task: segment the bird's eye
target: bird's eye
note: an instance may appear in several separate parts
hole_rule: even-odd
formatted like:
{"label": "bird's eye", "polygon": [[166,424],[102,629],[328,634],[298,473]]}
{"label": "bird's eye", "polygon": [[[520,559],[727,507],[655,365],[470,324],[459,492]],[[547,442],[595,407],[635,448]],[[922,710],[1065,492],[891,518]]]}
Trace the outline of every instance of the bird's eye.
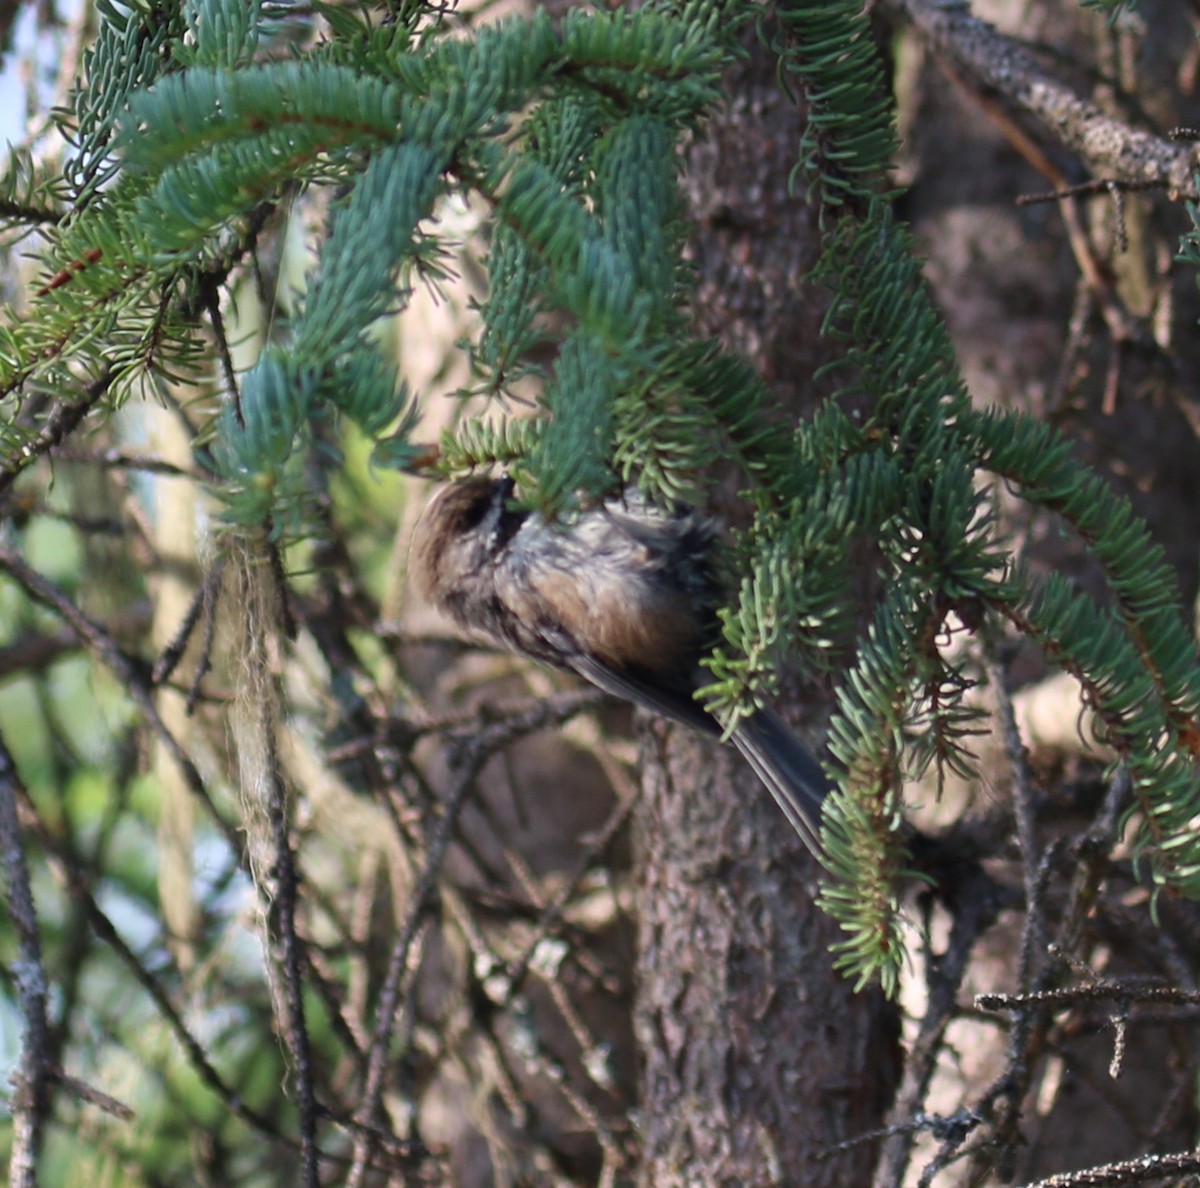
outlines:
{"label": "bird's eye", "polygon": [[462,532],[468,532],[478,527],[490,510],[491,504],[491,498],[486,495],[475,499],[462,510],[460,522]]}

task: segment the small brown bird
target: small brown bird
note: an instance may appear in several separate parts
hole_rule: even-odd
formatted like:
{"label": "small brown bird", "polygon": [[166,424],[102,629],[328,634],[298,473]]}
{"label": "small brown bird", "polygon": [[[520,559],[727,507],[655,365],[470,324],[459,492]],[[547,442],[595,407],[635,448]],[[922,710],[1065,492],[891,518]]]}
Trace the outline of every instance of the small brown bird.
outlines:
{"label": "small brown bird", "polygon": [[[422,594],[469,633],[579,675],[605,691],[712,735],[721,733],[721,725],[693,696],[708,677],[700,662],[720,639],[717,611],[723,599],[715,564],[716,533],[712,523],[691,509],[665,513],[634,492],[585,512],[569,523],[550,523],[512,503],[513,480],[477,477],[446,485],[431,501],[415,531],[411,549],[412,573]],[[738,722],[730,736],[810,849],[820,857],[819,825],[822,801],[831,787],[819,764],[771,711],[763,709]]]}

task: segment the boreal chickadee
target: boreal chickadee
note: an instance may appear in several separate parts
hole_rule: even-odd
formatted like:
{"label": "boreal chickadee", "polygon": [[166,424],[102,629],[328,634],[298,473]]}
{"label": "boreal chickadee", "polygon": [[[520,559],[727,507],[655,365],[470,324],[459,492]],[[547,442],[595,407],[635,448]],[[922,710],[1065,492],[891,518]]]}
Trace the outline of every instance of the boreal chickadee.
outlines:
{"label": "boreal chickadee", "polygon": [[[553,523],[512,503],[514,483],[508,476],[497,479],[477,477],[448,484],[433,497],[413,535],[410,569],[422,594],[466,631],[577,674],[609,693],[712,735],[722,728],[693,696],[708,676],[699,661],[719,642],[718,608],[723,597],[715,566],[716,534],[713,524],[692,509],[664,512],[633,491],[585,512],[569,522]],[[818,763],[771,711],[762,709],[739,721],[729,738],[752,766],[809,848],[820,857],[818,822],[829,783]]]}

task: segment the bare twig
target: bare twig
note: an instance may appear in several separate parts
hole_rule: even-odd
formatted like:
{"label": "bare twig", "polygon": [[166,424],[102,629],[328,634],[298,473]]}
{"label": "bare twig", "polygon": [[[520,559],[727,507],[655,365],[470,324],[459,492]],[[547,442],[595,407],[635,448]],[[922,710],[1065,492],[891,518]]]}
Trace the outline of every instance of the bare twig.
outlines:
{"label": "bare twig", "polygon": [[625,824],[633,807],[633,799],[623,799],[614,808],[608,819],[587,846],[573,871],[564,879],[562,887],[543,906],[522,954],[508,965],[506,973],[511,993],[519,990],[540,945],[553,935],[561,921],[564,910],[590,870],[594,868],[600,857],[608,848],[616,835]]}
{"label": "bare twig", "polygon": [[97,450],[84,449],[73,446],[59,446],[52,451],[53,457],[57,460],[94,465],[108,470],[115,469],[132,470],[169,477],[199,479],[200,475],[163,458],[122,449],[116,447]]}
{"label": "bare twig", "polygon": [[1122,980],[1104,980],[1077,986],[1012,994],[992,993],[975,996],[976,1007],[986,1010],[1015,1010],[1034,1005],[1056,1007],[1076,1006],[1082,1003],[1111,1002],[1122,1008],[1134,1003],[1142,1003],[1155,1006],[1200,1005],[1200,991],[1192,991],[1165,984],[1146,985],[1143,980],[1130,978]]}
{"label": "bare twig", "polygon": [[66,1092],[84,1102],[121,1121],[132,1122],[136,1117],[134,1110],[124,1103],[81,1080],[67,1074],[61,1068],[52,1068],[50,1072],[54,1080],[58,1082]]}
{"label": "bare twig", "polygon": [[1200,159],[1196,144],[1175,142],[1129,126],[1082,97],[1044,69],[1027,48],[971,15],[967,5],[950,5],[932,0],[886,0],[886,6],[909,20],[937,50],[1033,118],[1053,141],[1078,154],[1096,175],[1125,186],[1159,186],[1173,198],[1198,199],[1195,175]]}
{"label": "bare twig", "polygon": [[0,569],[8,573],[24,590],[29,597],[58,614],[79,639],[120,680],[154,732],[161,740],[177,764],[190,791],[201,803],[233,852],[245,864],[245,848],[238,832],[221,814],[212,800],[202,776],[180,743],[164,723],[156,705],[148,673],[119,647],[113,638],[69,599],[61,589],[34,569],[14,550],[0,545]]}
{"label": "bare twig", "polygon": [[1040,894],[1042,882],[1038,877],[1040,862],[1037,844],[1033,780],[1025,747],[1018,728],[1009,689],[1007,663],[985,644],[985,662],[989,681],[995,697],[1005,750],[1013,780],[1013,802],[1026,900],[1026,914],[1021,955],[1020,984],[1027,985],[1041,967],[1045,949],[1045,907]]}
{"label": "bare twig", "polygon": [[0,737],[0,868],[3,872],[10,914],[17,934],[18,956],[12,967],[23,1024],[20,1061],[15,1077],[16,1092],[12,1102],[13,1132],[9,1179],[14,1188],[36,1188],[38,1163],[43,1134],[51,1107],[50,1090],[49,1030],[47,1010],[48,986],[42,955],[40,930],[31,888],[29,867],[22,840],[17,803],[20,786],[15,764],[4,741]]}
{"label": "bare twig", "polygon": [[[925,1101],[943,1043],[946,1029],[958,1012],[958,993],[979,939],[994,922],[1002,906],[998,887],[979,865],[971,865],[969,876],[957,886],[952,906],[954,921],[945,953],[937,957],[927,946],[926,957],[927,1007],[905,1062],[903,1078],[890,1115],[891,1119],[873,1182],[875,1188],[893,1188],[903,1182],[918,1125],[915,1120],[923,1117]],[[950,1139],[958,1147],[982,1120],[977,1115],[969,1125],[947,1127],[942,1137],[943,1145]]]}
{"label": "bare twig", "polygon": [[211,1062],[199,1040],[191,1032],[163,984],[135,954],[106,913],[98,905],[89,886],[89,876],[76,857],[65,849],[61,841],[42,822],[33,803],[21,785],[16,785],[16,795],[21,804],[28,827],[46,853],[52,870],[60,877],[68,892],[82,907],[92,930],[116,955],[149,997],[157,1011],[181,1045],[198,1076],[232,1113],[261,1133],[288,1146],[292,1145],[270,1119],[248,1106],[234,1087],[229,1085]]}
{"label": "bare twig", "polygon": [[0,468],[0,496],[8,491],[18,476],[33,462],[59,445],[82,422],[89,412],[101,402],[116,378],[112,369],[105,369],[85,390],[79,399],[59,401],[44,421],[35,439],[25,445]]}
{"label": "bare twig", "polygon": [[393,946],[379,1000],[360,1105],[355,1117],[356,1122],[367,1129],[360,1133],[355,1146],[354,1162],[347,1182],[348,1188],[360,1188],[371,1162],[371,1145],[367,1140],[370,1131],[378,1126],[379,1113],[393,1030],[411,950],[424,926],[425,916],[431,905],[443,862],[453,836],[462,808],[489,751],[461,769],[446,801],[442,818],[428,848],[424,870],[414,890],[406,920]]}
{"label": "bare twig", "polygon": [[[83,645],[77,634],[67,626],[50,632],[23,632],[9,644],[0,646],[0,678],[20,673],[29,674],[44,670],[63,657],[79,651]],[[138,601],[127,606],[108,620],[106,628],[114,637],[135,636],[146,633],[151,619],[152,609],[148,601]]]}
{"label": "bare twig", "polygon": [[393,947],[380,995],[356,1121],[364,1128],[355,1146],[354,1161],[347,1183],[348,1188],[360,1188],[371,1162],[371,1143],[364,1137],[379,1124],[380,1101],[389,1060],[392,1036],[413,946],[424,927],[425,919],[432,905],[446,855],[454,835],[460,815],[479,772],[494,753],[526,734],[555,725],[579,711],[579,706],[570,700],[563,706],[542,702],[503,722],[490,724],[453,745],[455,774],[441,816],[427,846],[424,868],[414,890],[405,920]]}
{"label": "bare twig", "polygon": [[1136,1159],[1100,1165],[1090,1168],[1056,1175],[1026,1184],[1021,1188],[1108,1188],[1162,1181],[1169,1178],[1200,1173],[1200,1155],[1194,1151],[1170,1155],[1146,1155]]}
{"label": "bare twig", "polygon": [[197,624],[203,615],[205,628],[201,650],[189,688],[186,704],[188,714],[192,714],[199,699],[201,682],[210,668],[216,625],[216,610],[227,557],[220,553],[204,576],[175,635],[154,664],[151,677],[154,684],[160,684],[167,680],[181,661]]}
{"label": "bare twig", "polygon": [[300,1137],[300,1182],[307,1188],[316,1188],[319,1183],[316,1126],[317,1113],[311,1046],[305,1019],[303,998],[305,958],[296,927],[298,880],[295,858],[290,844],[286,786],[280,763],[275,721],[261,722],[267,748],[267,764],[270,781],[268,815],[275,856],[275,895],[273,904],[287,1007],[286,1034],[295,1079]]}

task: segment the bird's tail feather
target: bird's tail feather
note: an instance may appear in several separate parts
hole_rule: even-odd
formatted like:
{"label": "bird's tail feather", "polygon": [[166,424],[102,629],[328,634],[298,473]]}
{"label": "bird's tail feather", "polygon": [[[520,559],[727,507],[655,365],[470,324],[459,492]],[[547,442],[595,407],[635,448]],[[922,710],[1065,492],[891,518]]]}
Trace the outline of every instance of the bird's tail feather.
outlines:
{"label": "bird's tail feather", "polygon": [[773,712],[764,709],[756,712],[741,722],[732,733],[731,740],[746,759],[773,796],[793,827],[808,847],[819,859],[822,855],[819,831],[823,801],[831,788],[830,782],[816,759]]}

